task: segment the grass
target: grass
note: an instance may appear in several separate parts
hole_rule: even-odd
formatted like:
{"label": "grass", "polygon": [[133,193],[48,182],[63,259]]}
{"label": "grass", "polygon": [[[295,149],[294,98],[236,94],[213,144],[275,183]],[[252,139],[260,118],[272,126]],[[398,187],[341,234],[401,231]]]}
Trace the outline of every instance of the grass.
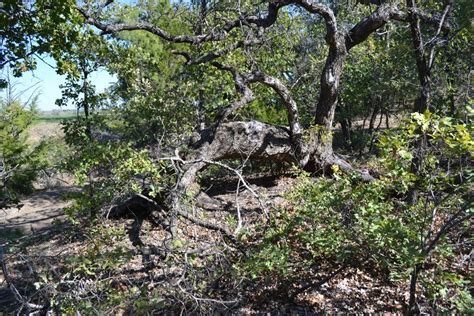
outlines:
{"label": "grass", "polygon": [[62,114],[60,115],[40,115],[36,120],[35,118],[35,123],[59,123],[63,121],[67,121],[76,118],[76,115],[74,114]]}
{"label": "grass", "polygon": [[39,144],[41,140],[54,138],[61,139],[63,138],[63,133],[62,128],[60,123],[63,119],[63,118],[55,120],[45,120],[39,119],[35,120],[28,130],[29,137],[28,138],[28,143],[31,145],[35,145]]}

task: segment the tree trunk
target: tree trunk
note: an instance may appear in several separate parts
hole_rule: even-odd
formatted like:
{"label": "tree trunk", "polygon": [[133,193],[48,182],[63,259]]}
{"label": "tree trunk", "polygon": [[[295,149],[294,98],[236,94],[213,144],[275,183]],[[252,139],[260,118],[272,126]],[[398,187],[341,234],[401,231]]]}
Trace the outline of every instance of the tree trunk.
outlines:
{"label": "tree trunk", "polygon": [[333,150],[332,141],[333,143],[332,127],[336,108],[338,100],[338,88],[343,69],[344,62],[347,56],[347,52],[345,44],[345,38],[337,32],[332,34],[328,32],[327,36],[327,40],[329,47],[329,51],[323,71],[320,80],[320,94],[319,101],[316,108],[315,124],[319,127],[311,137],[309,147],[312,154],[316,153],[321,158],[319,162],[312,159],[308,162],[314,166],[307,165],[307,169],[316,169],[320,168],[321,161],[327,161],[332,159],[333,155]]}
{"label": "tree trunk", "polygon": [[82,89],[83,95],[83,100],[82,105],[84,110],[84,114],[86,123],[86,133],[89,139],[92,139],[92,130],[90,120],[90,108],[89,99],[88,82],[88,78],[89,72],[85,69],[84,65],[83,72],[83,85]]}
{"label": "tree trunk", "polygon": [[338,90],[340,78],[343,70],[343,65],[347,55],[347,51],[345,45],[345,40],[342,35],[336,34],[334,38],[335,43],[330,43],[329,53],[320,79],[320,96],[316,111],[315,123],[318,125],[323,126],[326,131],[331,131],[336,107],[338,100]]}
{"label": "tree trunk", "polygon": [[421,266],[417,264],[414,268],[414,269],[410,276],[410,277],[409,300],[407,314],[410,315],[416,315],[420,313],[416,300],[416,287],[418,280],[418,275],[420,271]]}
{"label": "tree trunk", "polygon": [[[196,155],[187,159],[203,158],[209,160],[238,159],[244,160],[248,158],[252,160],[273,161],[273,162],[294,164],[298,163],[294,148],[290,135],[290,130],[285,127],[270,125],[256,121],[244,122],[232,122],[222,123],[215,131],[211,128],[195,133],[190,140],[190,147],[198,150]],[[327,146],[325,142],[313,142],[309,148],[310,156],[307,163],[303,168],[309,171],[322,171],[327,170],[334,164],[339,165],[343,170],[357,171],[342,159],[333,153],[332,148]],[[196,173],[206,166],[201,163],[199,168],[194,168],[191,173]],[[193,181],[194,177],[188,174],[186,182],[189,184]]]}
{"label": "tree trunk", "polygon": [[375,126],[375,122],[377,115],[379,112],[379,106],[376,100],[372,105],[373,105],[373,110],[370,118],[369,125],[369,134],[372,135],[374,131]]}
{"label": "tree trunk", "polygon": [[[431,72],[429,68],[428,68],[426,64],[422,64],[417,61],[417,65],[420,64],[418,67],[419,78],[421,86],[420,94],[415,103],[415,111],[422,113],[430,108],[431,94]],[[417,60],[419,59],[421,58],[417,58]]]}
{"label": "tree trunk", "polygon": [[350,119],[344,118],[342,119],[340,119],[341,130],[346,147],[349,148],[351,147],[351,136]]}
{"label": "tree trunk", "polygon": [[288,162],[295,163],[297,162],[292,149],[293,148],[289,129],[282,127],[267,124],[256,121],[244,122],[229,122],[220,124],[214,132],[211,127],[194,134],[190,141],[190,146],[198,150],[201,156],[205,157],[210,160],[235,159],[245,159],[249,157],[253,160],[263,160],[279,162]]}
{"label": "tree trunk", "polygon": [[416,12],[416,0],[407,0],[406,2],[409,10],[410,22],[410,26],[412,37],[413,46],[414,50],[419,79],[421,87],[420,94],[415,103],[414,110],[418,112],[423,112],[429,108],[431,99],[431,73],[430,68],[426,59],[425,50],[421,31],[420,20]]}

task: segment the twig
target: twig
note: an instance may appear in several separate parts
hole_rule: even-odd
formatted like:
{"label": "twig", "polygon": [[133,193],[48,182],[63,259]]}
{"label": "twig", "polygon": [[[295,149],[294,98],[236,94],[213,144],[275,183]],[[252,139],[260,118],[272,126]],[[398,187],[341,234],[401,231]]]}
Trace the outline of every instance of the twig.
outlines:
{"label": "twig", "polygon": [[237,210],[237,214],[238,222],[237,226],[234,232],[234,234],[237,234],[240,230],[242,227],[242,220],[241,215],[239,202],[238,200],[240,188],[240,183],[241,183],[240,179],[239,179],[236,190],[235,197],[235,201]]}
{"label": "twig", "polygon": [[[208,222],[205,221],[198,218],[187,212],[177,209],[176,210],[177,214],[181,216],[202,227],[221,232],[223,234],[227,237],[233,241],[237,241],[236,240],[233,234],[227,229],[218,225]],[[150,198],[142,194],[138,193],[137,196],[155,205],[155,206],[159,206],[157,202]]]}
{"label": "twig", "polygon": [[175,161],[179,162],[184,165],[194,164],[196,163],[203,162],[207,164],[211,164],[219,166],[232,172],[238,177],[244,187],[256,198],[260,205],[263,211],[267,218],[269,218],[267,207],[265,202],[261,200],[260,196],[255,192],[245,180],[241,173],[237,170],[227,165],[220,162],[215,161],[203,158],[191,160],[186,161],[179,157],[179,152],[176,151],[174,157],[163,157],[158,160],[166,160]]}
{"label": "twig", "polygon": [[8,286],[18,302],[21,303],[21,306],[18,313],[19,314],[23,308],[24,307],[26,307],[28,311],[31,310],[36,310],[41,309],[44,307],[41,305],[33,304],[28,302],[19,292],[12,281],[8,272],[8,271],[4,257],[4,250],[3,246],[0,246],[0,261],[3,275]]}

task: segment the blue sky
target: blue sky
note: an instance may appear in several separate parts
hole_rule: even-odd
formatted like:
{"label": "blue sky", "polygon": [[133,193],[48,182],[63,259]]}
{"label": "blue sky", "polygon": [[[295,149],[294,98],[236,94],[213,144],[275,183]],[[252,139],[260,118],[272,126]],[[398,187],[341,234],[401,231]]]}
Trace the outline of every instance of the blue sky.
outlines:
{"label": "blue sky", "polygon": [[[59,86],[65,82],[65,76],[59,76],[51,66],[54,66],[55,62],[50,58],[45,58],[46,63],[38,59],[37,69],[23,74],[23,76],[19,78],[11,78],[15,85],[15,90],[18,92],[34,86],[22,95],[20,99],[24,102],[28,99],[34,90],[38,95],[38,106],[41,111],[48,111],[62,109],[74,109],[73,107],[61,108],[55,105],[55,100],[61,97],[61,91]],[[103,70],[91,74],[91,80],[94,85],[99,93],[111,85],[116,80],[110,74]],[[0,93],[1,98],[5,96],[5,90]]]}

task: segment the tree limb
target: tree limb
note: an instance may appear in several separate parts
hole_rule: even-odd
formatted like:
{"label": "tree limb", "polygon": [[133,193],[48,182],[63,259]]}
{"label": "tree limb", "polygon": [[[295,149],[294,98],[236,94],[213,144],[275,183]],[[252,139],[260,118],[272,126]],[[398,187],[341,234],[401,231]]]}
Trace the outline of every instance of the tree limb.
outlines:
{"label": "tree limb", "polygon": [[173,52],[176,54],[184,56],[186,59],[186,65],[198,65],[204,63],[210,62],[216,59],[224,56],[231,52],[240,48],[246,47],[258,44],[262,42],[260,39],[253,39],[249,40],[242,40],[232,44],[219,51],[215,52],[213,51],[195,58],[192,58],[188,53],[184,52]]}
{"label": "tree limb", "polygon": [[290,128],[290,136],[295,147],[295,152],[300,165],[302,168],[306,164],[309,158],[309,154],[305,145],[302,139],[302,130],[299,119],[298,107],[296,101],[292,98],[290,90],[278,79],[267,75],[261,72],[255,72],[247,75],[248,82],[259,82],[270,87],[278,94],[287,110],[288,116],[288,121]]}
{"label": "tree limb", "polygon": [[[174,210],[178,213],[177,214],[183,217],[197,225],[205,228],[220,232],[233,241],[235,241],[235,237],[231,231],[226,228],[220,226],[200,219],[197,217],[189,213],[184,211],[177,208]],[[151,203],[156,206],[159,206],[157,202],[150,198],[142,194],[138,193],[136,195],[141,198]]]}
{"label": "tree limb", "polygon": [[345,43],[348,50],[366,40],[371,34],[384,25],[391,19],[398,20],[405,19],[406,17],[404,13],[398,9],[397,5],[390,5],[386,6],[381,6],[377,8],[377,10],[370,15],[365,18],[353,27],[345,36]]}
{"label": "tree limb", "polygon": [[227,38],[230,32],[234,29],[242,27],[244,25],[252,25],[265,28],[274,24],[278,16],[278,12],[281,8],[295,2],[288,0],[279,0],[269,2],[267,9],[267,15],[263,17],[255,16],[242,16],[235,20],[226,23],[219,32],[215,33],[202,34],[198,35],[173,35],[159,27],[146,22],[141,22],[133,24],[122,23],[110,24],[106,24],[100,21],[87,12],[83,7],[75,7],[85,19],[85,22],[96,27],[97,28],[102,31],[102,35],[111,34],[123,31],[141,30],[149,32],[160,37],[161,38],[170,42],[179,43],[198,44],[206,42],[221,41]]}

